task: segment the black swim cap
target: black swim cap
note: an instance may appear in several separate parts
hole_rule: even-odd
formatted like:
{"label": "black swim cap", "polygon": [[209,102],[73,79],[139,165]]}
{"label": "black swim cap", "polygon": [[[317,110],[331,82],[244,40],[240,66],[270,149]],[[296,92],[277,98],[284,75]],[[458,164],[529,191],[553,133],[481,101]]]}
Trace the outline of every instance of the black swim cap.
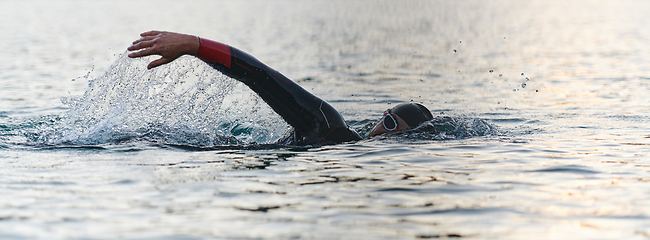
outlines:
{"label": "black swim cap", "polygon": [[390,113],[397,115],[401,118],[408,124],[410,128],[416,127],[423,122],[433,119],[431,112],[424,106],[420,104],[416,103],[404,103],[396,106],[391,109]]}

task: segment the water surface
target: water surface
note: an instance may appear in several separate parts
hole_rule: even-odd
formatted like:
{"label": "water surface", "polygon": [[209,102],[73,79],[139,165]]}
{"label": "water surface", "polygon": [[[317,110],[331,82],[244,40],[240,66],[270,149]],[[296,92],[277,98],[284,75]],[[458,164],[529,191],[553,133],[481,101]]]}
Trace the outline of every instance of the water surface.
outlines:
{"label": "water surface", "polygon": [[[650,109],[645,101],[650,75],[643,63],[650,61],[646,12],[650,4],[640,1],[255,1],[32,1],[0,1],[0,85],[0,237],[18,239],[373,239],[461,238],[472,239],[642,239],[648,237],[648,132],[646,126]],[[332,104],[362,134],[387,108],[403,102],[423,102],[450,129],[442,135],[399,134],[332,146],[297,148],[272,144],[290,128],[248,89],[189,56],[156,71],[145,71],[146,59],[133,60],[123,57],[124,50],[141,32],[153,29],[185,32],[227,43],[250,53]],[[487,125],[495,131],[481,131]]]}

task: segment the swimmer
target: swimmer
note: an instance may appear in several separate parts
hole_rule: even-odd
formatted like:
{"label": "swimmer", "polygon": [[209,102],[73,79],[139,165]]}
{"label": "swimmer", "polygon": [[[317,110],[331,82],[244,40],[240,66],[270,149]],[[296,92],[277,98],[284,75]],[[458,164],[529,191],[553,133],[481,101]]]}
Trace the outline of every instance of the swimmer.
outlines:
{"label": "swimmer", "polygon": [[[139,39],[135,41],[126,49],[132,52],[127,56],[134,58],[156,55],[162,56],[149,63],[147,68],[151,69],[171,62],[184,55],[192,55],[204,61],[217,70],[228,76],[241,81],[255,92],[294,129],[292,133],[279,141],[280,144],[295,145],[323,145],[362,140],[357,132],[350,128],[342,117],[331,105],[307,91],[294,82],[247,53],[225,44],[191,35],[160,31],[150,31],[141,34]],[[433,118],[430,112],[425,106],[415,103],[407,103],[398,105],[385,111],[383,117],[375,124],[370,132],[369,137],[401,131],[416,127],[420,124]]]}

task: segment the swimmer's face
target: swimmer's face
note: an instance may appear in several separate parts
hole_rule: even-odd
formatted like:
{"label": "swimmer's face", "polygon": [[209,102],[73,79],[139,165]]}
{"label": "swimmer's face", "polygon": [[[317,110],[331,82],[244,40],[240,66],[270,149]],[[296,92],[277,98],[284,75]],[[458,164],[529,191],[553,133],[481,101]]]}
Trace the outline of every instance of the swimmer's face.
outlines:
{"label": "swimmer's face", "polygon": [[[371,137],[379,135],[386,133],[391,133],[405,130],[409,128],[408,124],[400,117],[398,115],[385,112],[385,115],[375,124],[373,128],[370,132],[368,136]],[[393,121],[385,118],[389,118],[391,117],[396,120],[394,121],[398,124],[394,130],[390,130],[386,129],[384,122],[384,120],[389,121]]]}

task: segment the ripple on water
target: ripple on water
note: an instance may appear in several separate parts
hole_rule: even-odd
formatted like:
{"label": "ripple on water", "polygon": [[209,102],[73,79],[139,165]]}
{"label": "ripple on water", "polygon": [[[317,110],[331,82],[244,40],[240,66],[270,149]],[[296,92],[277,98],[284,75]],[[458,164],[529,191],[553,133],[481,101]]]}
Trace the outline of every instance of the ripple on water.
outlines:
{"label": "ripple on water", "polygon": [[528,172],[538,172],[559,173],[568,173],[584,175],[598,174],[602,172],[598,171],[586,166],[574,165],[562,165],[560,166],[555,166],[542,168],[537,170],[532,170]]}

